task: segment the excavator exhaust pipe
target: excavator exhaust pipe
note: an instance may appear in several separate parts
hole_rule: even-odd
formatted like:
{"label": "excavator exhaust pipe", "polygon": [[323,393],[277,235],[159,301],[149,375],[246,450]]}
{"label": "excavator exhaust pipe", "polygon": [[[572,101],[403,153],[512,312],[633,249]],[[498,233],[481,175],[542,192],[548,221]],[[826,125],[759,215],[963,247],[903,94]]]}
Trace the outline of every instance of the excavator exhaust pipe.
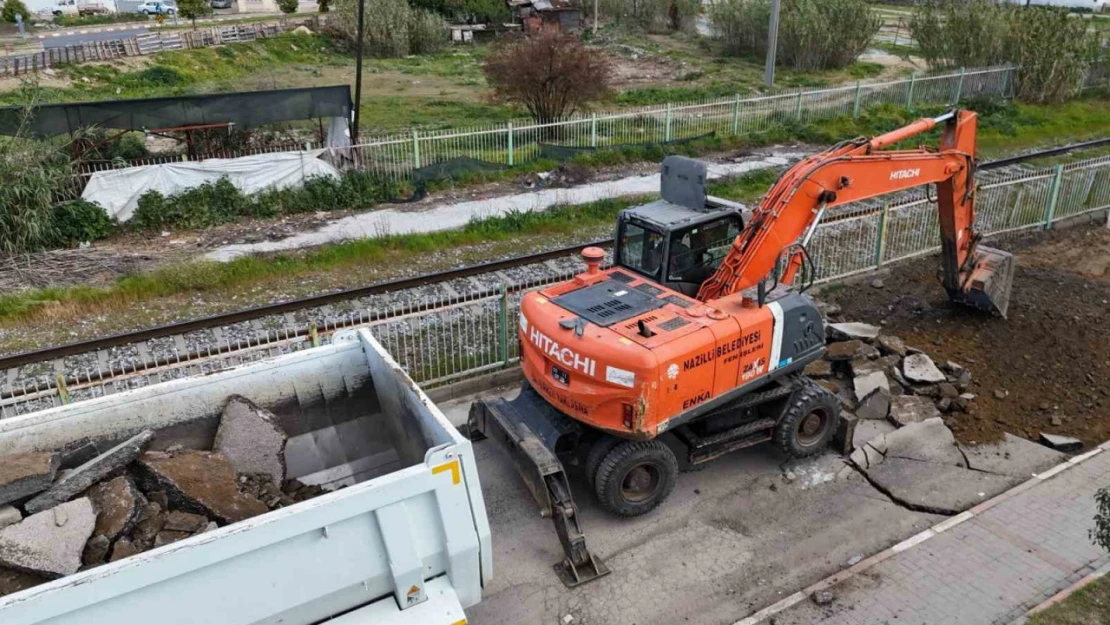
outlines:
{"label": "excavator exhaust pipe", "polygon": [[1008,252],[980,245],[976,246],[961,291],[949,290],[950,299],[1005,318],[1008,310],[1014,271],[1014,256]]}

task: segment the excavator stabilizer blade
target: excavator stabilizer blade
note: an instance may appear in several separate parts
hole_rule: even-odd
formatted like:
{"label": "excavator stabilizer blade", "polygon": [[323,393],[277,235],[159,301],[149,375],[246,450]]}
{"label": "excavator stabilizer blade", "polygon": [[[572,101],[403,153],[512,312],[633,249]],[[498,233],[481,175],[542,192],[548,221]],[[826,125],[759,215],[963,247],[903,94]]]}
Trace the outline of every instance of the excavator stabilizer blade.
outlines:
{"label": "excavator stabilizer blade", "polygon": [[984,246],[976,246],[970,272],[963,285],[962,291],[950,292],[951,299],[960,302],[1005,318],[1009,304],[1014,271],[1014,256],[1008,252]]}

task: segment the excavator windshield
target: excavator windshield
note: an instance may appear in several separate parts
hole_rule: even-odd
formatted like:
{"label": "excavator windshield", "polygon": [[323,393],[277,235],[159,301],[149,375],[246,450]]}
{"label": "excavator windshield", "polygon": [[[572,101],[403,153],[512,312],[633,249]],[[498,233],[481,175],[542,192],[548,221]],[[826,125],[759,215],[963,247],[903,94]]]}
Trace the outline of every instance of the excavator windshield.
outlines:
{"label": "excavator windshield", "polygon": [[660,269],[663,261],[665,237],[663,233],[642,224],[631,222],[627,222],[621,225],[619,236],[617,263],[645,276],[660,281]]}

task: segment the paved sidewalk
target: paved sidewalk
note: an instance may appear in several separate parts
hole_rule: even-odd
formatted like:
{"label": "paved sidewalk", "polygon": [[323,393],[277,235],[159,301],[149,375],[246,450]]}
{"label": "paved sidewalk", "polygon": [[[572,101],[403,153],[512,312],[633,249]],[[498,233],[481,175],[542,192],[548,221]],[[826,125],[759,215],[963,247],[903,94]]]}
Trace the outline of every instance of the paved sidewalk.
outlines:
{"label": "paved sidewalk", "polygon": [[741,621],[738,625],[774,620],[775,625],[797,625],[815,623],[827,625],[1004,625],[1015,620],[1040,603],[1110,561],[1110,555],[1093,545],[1087,536],[1095,515],[1094,492],[1110,483],[1110,451],[1097,451],[1091,456],[1054,469],[938,526],[867,560],[832,578],[833,603],[820,608],[807,596],[777,614],[774,607]]}

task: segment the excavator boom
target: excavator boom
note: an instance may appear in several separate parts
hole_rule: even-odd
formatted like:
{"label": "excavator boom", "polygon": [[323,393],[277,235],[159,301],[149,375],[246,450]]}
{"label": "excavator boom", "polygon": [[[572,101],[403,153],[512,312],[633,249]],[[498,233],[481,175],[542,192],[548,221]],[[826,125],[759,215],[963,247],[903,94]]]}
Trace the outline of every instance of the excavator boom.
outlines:
{"label": "excavator boom", "polygon": [[[869,139],[863,138],[845,142],[803,160],[782,175],[753,214],[750,224],[736,239],[715,273],[701,285],[697,299],[706,302],[751,288],[766,278],[786,251],[801,239],[804,247],[825,212],[834,207],[928,184],[936,184],[942,247],[942,284],[953,299],[1006,316],[1012,273],[1012,255],[979,245],[979,236],[974,230],[974,185],[976,113],[960,110],[931,119],[922,119],[900,129]],[[881,151],[886,147],[923,133],[945,123],[938,151],[923,149]],[[781,280],[789,285],[801,262],[801,251],[787,251],[788,263]]]}

